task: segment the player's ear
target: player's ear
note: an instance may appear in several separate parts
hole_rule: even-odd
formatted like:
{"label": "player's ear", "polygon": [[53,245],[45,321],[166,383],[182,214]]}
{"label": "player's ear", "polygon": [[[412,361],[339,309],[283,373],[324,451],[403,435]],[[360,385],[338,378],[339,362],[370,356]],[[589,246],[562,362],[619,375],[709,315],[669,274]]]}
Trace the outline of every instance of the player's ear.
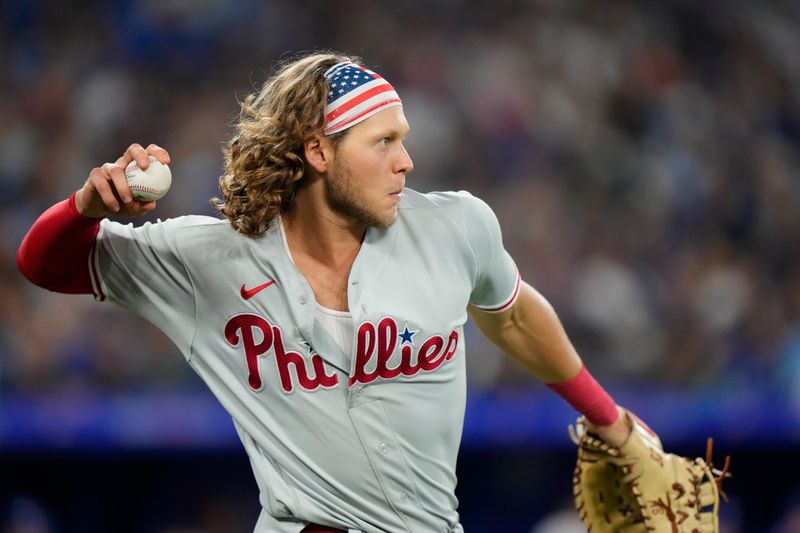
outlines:
{"label": "player's ear", "polygon": [[333,155],[333,148],[330,142],[322,136],[316,135],[307,139],[304,143],[304,153],[305,159],[310,166],[319,173],[323,173],[327,171],[331,163]]}

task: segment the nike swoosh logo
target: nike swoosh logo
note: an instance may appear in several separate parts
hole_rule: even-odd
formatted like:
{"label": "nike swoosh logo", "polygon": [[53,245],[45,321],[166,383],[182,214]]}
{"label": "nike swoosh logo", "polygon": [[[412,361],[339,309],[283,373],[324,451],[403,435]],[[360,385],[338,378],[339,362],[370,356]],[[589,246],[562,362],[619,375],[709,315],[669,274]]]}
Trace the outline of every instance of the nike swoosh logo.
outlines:
{"label": "nike swoosh logo", "polygon": [[275,281],[273,280],[258,286],[251,289],[246,288],[245,284],[242,285],[240,293],[242,298],[245,300],[248,300],[257,294],[257,293],[275,283]]}

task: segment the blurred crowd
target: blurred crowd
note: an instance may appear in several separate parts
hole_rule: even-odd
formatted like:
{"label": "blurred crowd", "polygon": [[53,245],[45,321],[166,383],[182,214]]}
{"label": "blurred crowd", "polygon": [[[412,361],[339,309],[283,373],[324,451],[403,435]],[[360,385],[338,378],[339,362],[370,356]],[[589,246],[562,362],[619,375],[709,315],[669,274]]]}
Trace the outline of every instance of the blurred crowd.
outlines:
{"label": "blurred crowd", "polygon": [[[800,53],[800,6],[797,2],[517,1],[372,2],[159,0],[65,3],[42,0],[4,0],[0,16],[0,217],[0,392],[201,386],[170,342],[149,324],[88,296],[70,297],[47,293],[28,284],[15,269],[15,249],[39,213],[80,187],[92,167],[117,158],[132,141],[165,146],[172,155],[173,187],[151,219],[191,213],[214,214],[207,200],[216,194],[222,151],[242,98],[260,85],[288,52],[327,48],[356,53],[398,87],[412,130],[406,143],[416,167],[406,185],[418,190],[466,189],[487,201],[500,217],[505,243],[525,278],[551,301],[591,370],[609,385],[642,384],[735,390],[766,388],[791,391],[800,385]],[[470,386],[484,388],[533,384],[533,379],[468,326]]]}

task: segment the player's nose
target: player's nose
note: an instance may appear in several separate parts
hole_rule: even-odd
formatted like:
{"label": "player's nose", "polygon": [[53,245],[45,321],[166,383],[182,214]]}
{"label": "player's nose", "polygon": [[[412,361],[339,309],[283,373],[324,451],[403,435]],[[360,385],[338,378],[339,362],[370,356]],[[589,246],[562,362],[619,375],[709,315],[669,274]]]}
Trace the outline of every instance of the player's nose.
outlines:
{"label": "player's nose", "polygon": [[401,173],[408,174],[413,170],[414,166],[413,162],[409,154],[404,145],[400,144],[400,152],[398,160],[396,164],[395,173]]}

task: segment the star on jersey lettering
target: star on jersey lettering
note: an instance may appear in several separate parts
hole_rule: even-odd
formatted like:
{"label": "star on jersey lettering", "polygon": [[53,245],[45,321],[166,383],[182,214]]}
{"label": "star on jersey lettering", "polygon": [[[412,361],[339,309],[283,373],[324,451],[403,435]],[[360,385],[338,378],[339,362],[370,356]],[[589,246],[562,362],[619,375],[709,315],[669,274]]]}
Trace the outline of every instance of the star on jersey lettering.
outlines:
{"label": "star on jersey lettering", "polygon": [[408,343],[413,346],[415,345],[412,337],[420,330],[409,330],[407,322],[402,333],[397,333],[401,340],[401,345]]}
{"label": "star on jersey lettering", "polygon": [[304,339],[300,343],[305,346],[307,350],[309,356],[310,356],[315,353],[317,353],[313,346],[312,347],[311,343]]}

